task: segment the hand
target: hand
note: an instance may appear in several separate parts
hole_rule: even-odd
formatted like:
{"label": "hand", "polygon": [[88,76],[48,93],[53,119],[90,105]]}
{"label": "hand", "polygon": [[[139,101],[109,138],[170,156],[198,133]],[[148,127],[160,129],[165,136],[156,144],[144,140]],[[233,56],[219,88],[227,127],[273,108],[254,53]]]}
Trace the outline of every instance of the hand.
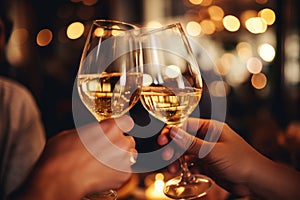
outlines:
{"label": "hand", "polygon": [[[22,197],[17,199],[26,199],[27,196],[30,199],[80,199],[87,193],[103,191],[110,189],[115,189],[119,187],[130,178],[131,172],[130,152],[136,153],[134,139],[130,136],[125,136],[122,132],[131,130],[134,124],[132,118],[125,116],[118,119],[111,119],[103,121],[99,123],[93,123],[79,129],[80,138],[76,129],[64,131],[60,133],[48,141],[39,161],[24,185]],[[112,159],[117,160],[118,164],[122,167],[122,171],[114,169],[99,161],[87,149],[83,144],[81,139],[90,135],[94,138],[93,149],[97,152],[106,151],[106,157],[112,157]],[[99,126],[101,128],[106,137],[99,137]],[[96,145],[100,143],[102,145]]]}
{"label": "hand", "polygon": [[[293,199],[300,196],[299,191],[296,187],[300,182],[300,175],[296,172],[273,162],[258,152],[230,128],[227,124],[212,120],[190,118],[184,126],[189,133],[196,133],[197,137],[193,137],[182,129],[175,128],[169,129],[164,129],[158,139],[159,145],[164,145],[169,141],[168,137],[172,138],[177,145],[183,148],[187,149],[188,153],[199,158],[199,153],[206,149],[210,149],[207,155],[200,159],[202,164],[207,166],[203,168],[208,170],[206,173],[216,181],[216,183],[229,191],[241,196],[257,196],[269,199]],[[202,140],[209,131],[212,135],[212,137],[217,136],[220,132],[220,138],[215,144],[211,142]],[[169,158],[173,151],[168,149],[169,152],[164,152],[165,158]],[[283,188],[280,190],[277,188]]]}

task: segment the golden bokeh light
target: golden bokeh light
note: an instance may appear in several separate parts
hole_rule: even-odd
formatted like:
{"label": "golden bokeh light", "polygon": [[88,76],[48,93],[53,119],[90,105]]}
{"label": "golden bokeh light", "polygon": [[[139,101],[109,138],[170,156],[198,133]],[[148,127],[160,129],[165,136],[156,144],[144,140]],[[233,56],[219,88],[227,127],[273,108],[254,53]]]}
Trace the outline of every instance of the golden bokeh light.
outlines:
{"label": "golden bokeh light", "polygon": [[170,65],[166,67],[164,71],[166,76],[170,78],[174,78],[178,77],[181,73],[181,71],[179,67],[175,65]]}
{"label": "golden bokeh light", "polygon": [[223,76],[227,75],[230,69],[230,66],[228,65],[223,65],[222,61],[220,60],[222,59],[217,59],[215,62],[214,70],[216,74]]}
{"label": "golden bokeh light", "polygon": [[84,25],[80,22],[74,22],[70,24],[67,29],[67,37],[70,39],[77,39],[83,35],[84,31]]}
{"label": "golden bokeh light", "polygon": [[187,33],[192,36],[199,36],[201,33],[201,26],[198,22],[194,21],[191,21],[187,23],[186,28]]}
{"label": "golden bokeh light", "polygon": [[210,20],[204,20],[200,22],[200,25],[202,29],[202,32],[207,35],[211,35],[212,34],[216,31],[215,24]]}
{"label": "golden bokeh light", "polygon": [[251,78],[251,83],[254,88],[259,90],[265,88],[267,84],[267,78],[263,73],[259,73],[257,74],[253,74]]}
{"label": "golden bokeh light", "polygon": [[114,25],[112,26],[112,30],[111,34],[114,36],[120,35],[124,33],[118,25]]}
{"label": "golden bokeh light", "polygon": [[96,28],[94,31],[94,35],[97,37],[102,37],[104,34],[104,29],[102,28]]}
{"label": "golden bokeh light", "polygon": [[253,74],[257,74],[261,72],[263,66],[261,61],[259,61],[261,60],[255,57],[252,57],[248,59],[246,65],[247,70],[251,73]]}
{"label": "golden bokeh light", "polygon": [[240,26],[240,22],[238,18],[232,15],[228,15],[224,17],[223,20],[223,24],[226,30],[231,31],[229,32],[234,32],[238,30],[239,30]]}
{"label": "golden bokeh light", "polygon": [[194,5],[199,5],[204,1],[202,0],[189,0],[190,3]]}
{"label": "golden bokeh light", "polygon": [[213,22],[215,26],[216,31],[223,31],[224,29],[224,27],[222,21],[216,21],[214,20]]}
{"label": "golden bokeh light", "polygon": [[153,82],[152,76],[148,74],[145,74],[144,72],[143,77],[143,84],[141,85],[146,86],[148,86],[152,84]]}
{"label": "golden bokeh light", "polygon": [[210,6],[213,2],[213,0],[202,0],[201,6]]}
{"label": "golden bokeh light", "polygon": [[210,94],[216,97],[223,97],[227,96],[228,92],[229,94],[230,89],[229,85],[226,82],[222,81],[212,81],[209,85],[209,90]]}
{"label": "golden bokeh light", "polygon": [[226,76],[226,82],[230,85],[234,87],[236,87],[245,82],[248,80],[249,80],[250,73],[249,72],[243,64],[237,60],[236,59],[234,63],[233,63],[229,72]]}
{"label": "golden bokeh light", "polygon": [[271,45],[267,43],[263,44],[258,47],[258,53],[263,60],[267,62],[269,62],[273,61],[273,60],[275,56],[275,48]]}
{"label": "golden bokeh light", "polygon": [[216,64],[214,69],[216,73],[224,76],[227,75],[232,67],[235,60],[235,56],[233,54],[229,53],[224,53],[218,60],[217,58]]}
{"label": "golden bokeh light", "polygon": [[246,27],[246,21],[251,18],[256,17],[257,17],[258,14],[256,10],[245,10],[247,11],[243,11],[240,16],[240,19],[243,26]]}
{"label": "golden bokeh light", "polygon": [[248,31],[254,34],[257,34],[266,32],[267,28],[267,24],[265,20],[263,18],[259,17],[253,17],[249,19],[248,19],[245,24]]}
{"label": "golden bokeh light", "polygon": [[53,37],[52,31],[48,29],[42,29],[37,35],[36,39],[36,43],[40,46],[45,46],[50,45],[48,44],[52,41]]}
{"label": "golden bokeh light", "polygon": [[240,59],[245,61],[249,59],[249,58],[253,56],[252,47],[248,42],[239,42],[236,47],[236,50],[238,55]]}
{"label": "golden bokeh light", "polygon": [[266,21],[267,25],[271,25],[275,22],[276,18],[275,12],[272,10],[268,8],[266,8],[264,9],[260,11],[259,10],[258,16],[262,18]]}
{"label": "golden bokeh light", "polygon": [[211,5],[208,9],[208,12],[210,16],[211,19],[216,21],[220,21],[222,20],[224,16],[224,12],[222,8],[218,6],[214,5],[212,7]]}

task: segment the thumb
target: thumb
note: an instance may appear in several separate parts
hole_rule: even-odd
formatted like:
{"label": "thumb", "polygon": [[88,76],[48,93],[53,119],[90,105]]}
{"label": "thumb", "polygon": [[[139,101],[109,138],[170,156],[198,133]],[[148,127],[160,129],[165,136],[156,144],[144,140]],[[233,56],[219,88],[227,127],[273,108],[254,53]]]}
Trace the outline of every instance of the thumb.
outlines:
{"label": "thumb", "polygon": [[127,115],[125,115],[118,118],[115,118],[115,122],[118,126],[123,132],[128,132],[134,127],[134,123],[133,119],[129,116]]}
{"label": "thumb", "polygon": [[132,118],[130,116],[126,115],[116,118],[113,118],[105,120],[104,119],[101,123],[100,121],[100,125],[104,132],[107,132],[109,130],[114,130],[118,129],[125,133],[130,131],[134,126],[134,122]]}
{"label": "thumb", "polygon": [[198,156],[201,148],[204,143],[204,141],[203,140],[192,135],[191,135],[182,129],[176,127],[172,127],[170,131],[170,136],[177,145],[183,149],[188,151],[191,154]]}

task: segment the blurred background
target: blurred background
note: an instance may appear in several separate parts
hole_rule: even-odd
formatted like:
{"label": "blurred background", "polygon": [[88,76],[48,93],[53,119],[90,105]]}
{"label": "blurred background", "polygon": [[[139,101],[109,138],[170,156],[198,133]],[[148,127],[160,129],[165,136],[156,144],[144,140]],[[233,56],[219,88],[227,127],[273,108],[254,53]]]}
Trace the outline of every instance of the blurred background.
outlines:
{"label": "blurred background", "polygon": [[[299,31],[299,0],[293,0],[150,0],[25,0],[2,0],[1,10],[5,11],[9,19],[13,22],[12,33],[7,46],[7,59],[9,64],[6,69],[1,69],[5,75],[13,78],[27,86],[33,93],[41,110],[48,138],[61,130],[74,127],[72,113],[72,90],[79,64],[80,58],[88,28],[93,19],[112,19],[124,21],[138,25],[155,27],[175,22],[181,22],[188,36],[198,42],[208,53],[214,65],[200,66],[201,70],[221,76],[223,80],[215,81],[206,86],[210,88],[210,95],[216,97],[226,97],[227,101],[226,121],[246,139],[264,154],[274,159],[294,164],[300,160],[290,154],[281,136],[291,122],[296,122],[300,120],[300,67],[299,48],[300,44]],[[225,87],[225,92],[218,87]]]}

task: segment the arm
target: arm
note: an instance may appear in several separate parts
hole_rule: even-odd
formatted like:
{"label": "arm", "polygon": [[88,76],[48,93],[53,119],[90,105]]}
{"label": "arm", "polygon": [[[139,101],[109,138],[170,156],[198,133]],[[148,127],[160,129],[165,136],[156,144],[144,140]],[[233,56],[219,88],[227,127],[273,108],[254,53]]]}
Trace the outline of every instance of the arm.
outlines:
{"label": "arm", "polygon": [[[220,185],[229,191],[238,195],[245,196],[255,196],[264,199],[300,199],[300,190],[296,188],[300,185],[300,174],[296,171],[274,162],[260,154],[227,125],[217,121],[191,118],[193,119],[189,119],[185,127],[187,132],[182,129],[173,128],[169,131],[164,130],[158,139],[158,143],[162,145],[166,144],[168,136],[172,138],[179,147],[187,148],[189,153],[198,157],[201,148],[208,148],[212,147],[211,150],[205,157],[201,158],[201,163],[208,166],[204,169],[209,169],[208,174]],[[220,137],[216,143],[212,143],[208,141],[203,140],[208,131],[212,131],[212,135],[220,133]],[[198,137],[194,137],[186,132],[196,133]],[[186,144],[191,144],[188,148]],[[190,143],[185,141],[193,141]]]}

